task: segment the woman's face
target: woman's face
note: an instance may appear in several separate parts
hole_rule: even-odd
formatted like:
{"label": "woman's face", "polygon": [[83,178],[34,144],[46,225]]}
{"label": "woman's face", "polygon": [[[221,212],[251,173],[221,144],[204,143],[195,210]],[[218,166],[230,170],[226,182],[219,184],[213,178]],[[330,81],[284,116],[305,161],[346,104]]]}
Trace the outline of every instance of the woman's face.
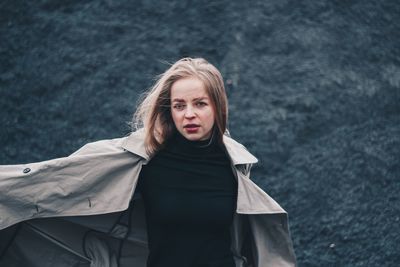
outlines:
{"label": "woman's face", "polygon": [[215,119],[215,114],[213,106],[202,81],[194,77],[190,77],[188,78],[184,78],[174,82],[171,88],[171,112],[174,123],[178,131],[187,139],[192,141],[205,140],[211,137],[212,132]]}

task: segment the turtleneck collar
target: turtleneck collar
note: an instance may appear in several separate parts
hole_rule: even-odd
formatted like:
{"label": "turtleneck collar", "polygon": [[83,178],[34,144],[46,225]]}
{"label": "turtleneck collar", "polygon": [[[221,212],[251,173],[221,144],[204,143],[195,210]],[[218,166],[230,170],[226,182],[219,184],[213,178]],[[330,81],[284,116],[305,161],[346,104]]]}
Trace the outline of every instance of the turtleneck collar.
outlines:
{"label": "turtleneck collar", "polygon": [[[228,136],[224,135],[223,138],[223,144],[226,149],[231,160],[234,165],[249,164],[253,164],[258,162],[257,158],[254,157],[244,146]],[[130,135],[123,139],[121,146],[128,151],[143,158],[143,159],[148,160],[150,159],[150,156],[146,150],[144,141],[145,137],[144,133],[144,129],[140,129],[135,132],[132,132]]]}
{"label": "turtleneck collar", "polygon": [[184,136],[177,131],[166,143],[166,144],[165,148],[169,150],[174,150],[178,149],[185,152],[196,153],[207,153],[215,151],[216,148],[218,148],[218,144],[217,140],[214,135],[210,138],[205,140],[198,140],[194,141],[186,139]]}

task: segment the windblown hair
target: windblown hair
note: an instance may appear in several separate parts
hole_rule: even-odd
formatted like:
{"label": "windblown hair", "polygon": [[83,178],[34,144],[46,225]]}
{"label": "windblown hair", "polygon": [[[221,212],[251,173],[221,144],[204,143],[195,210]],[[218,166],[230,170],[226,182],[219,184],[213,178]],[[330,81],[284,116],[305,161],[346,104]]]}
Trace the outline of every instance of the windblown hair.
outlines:
{"label": "windblown hair", "polygon": [[213,131],[213,138],[217,138],[218,142],[222,143],[222,138],[227,126],[228,108],[227,98],[221,73],[211,64],[202,58],[183,58],[172,65],[169,69],[159,76],[154,85],[146,92],[133,117],[133,130],[144,129],[146,150],[150,154],[154,153],[160,149],[165,141],[167,140],[177,131],[172,118],[171,109],[170,91],[173,83],[180,79],[192,77],[197,78],[203,82],[215,113],[215,121]]}

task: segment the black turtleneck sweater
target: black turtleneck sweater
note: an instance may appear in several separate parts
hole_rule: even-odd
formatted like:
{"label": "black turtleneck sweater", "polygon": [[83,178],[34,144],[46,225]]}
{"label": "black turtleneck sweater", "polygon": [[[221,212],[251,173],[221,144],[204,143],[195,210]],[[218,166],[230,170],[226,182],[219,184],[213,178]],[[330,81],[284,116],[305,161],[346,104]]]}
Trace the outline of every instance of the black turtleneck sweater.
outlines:
{"label": "black turtleneck sweater", "polygon": [[143,196],[146,212],[149,247],[150,252],[147,263],[147,267],[234,267],[233,255],[230,249],[231,243],[230,228],[236,207],[237,191],[237,184],[231,168],[230,161],[223,148],[216,141],[189,141],[177,132],[166,144],[143,168],[140,174],[138,187]]}

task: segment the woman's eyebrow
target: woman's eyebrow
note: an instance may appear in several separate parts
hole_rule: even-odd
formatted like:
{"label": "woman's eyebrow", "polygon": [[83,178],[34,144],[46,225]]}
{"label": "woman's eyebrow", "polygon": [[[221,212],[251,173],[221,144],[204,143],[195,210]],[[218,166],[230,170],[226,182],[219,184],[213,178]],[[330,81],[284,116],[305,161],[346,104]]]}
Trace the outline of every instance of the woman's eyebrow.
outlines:
{"label": "woman's eyebrow", "polygon": [[203,97],[194,98],[193,101],[207,100],[208,100],[208,97],[207,96],[203,96]]}
{"label": "woman's eyebrow", "polygon": [[[206,96],[201,96],[203,97],[198,97],[191,100],[193,101],[197,101],[206,100],[210,99]],[[185,100],[183,99],[178,98],[174,98],[173,100],[172,98],[172,102],[185,102]]]}
{"label": "woman's eyebrow", "polygon": [[185,102],[185,100],[176,98],[171,101],[173,102]]}

